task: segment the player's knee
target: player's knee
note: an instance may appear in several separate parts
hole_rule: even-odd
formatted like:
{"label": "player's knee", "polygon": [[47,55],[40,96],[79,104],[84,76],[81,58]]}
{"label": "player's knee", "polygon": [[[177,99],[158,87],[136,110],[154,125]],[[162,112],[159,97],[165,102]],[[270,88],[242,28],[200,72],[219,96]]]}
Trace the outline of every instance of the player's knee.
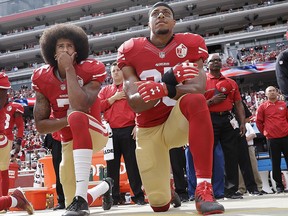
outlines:
{"label": "player's knee", "polygon": [[74,130],[78,131],[84,128],[87,128],[88,126],[88,119],[86,114],[82,112],[76,111],[75,111],[70,114],[69,114],[68,118],[68,122],[70,127],[72,131]]}
{"label": "player's knee", "polygon": [[148,199],[150,204],[152,208],[155,212],[163,212],[168,210],[170,205],[170,201],[171,197],[168,195],[159,191],[160,192],[155,192],[148,195]]}
{"label": "player's knee", "polygon": [[181,100],[179,105],[182,112],[185,116],[189,115],[190,114],[194,114],[199,112],[203,110],[208,110],[208,107],[206,103],[206,100],[203,94],[186,94]]}
{"label": "player's knee", "polygon": [[202,103],[206,104],[206,100],[203,94],[188,94],[186,100],[188,100],[188,104],[189,102],[190,104],[195,106],[195,104],[204,104]]}

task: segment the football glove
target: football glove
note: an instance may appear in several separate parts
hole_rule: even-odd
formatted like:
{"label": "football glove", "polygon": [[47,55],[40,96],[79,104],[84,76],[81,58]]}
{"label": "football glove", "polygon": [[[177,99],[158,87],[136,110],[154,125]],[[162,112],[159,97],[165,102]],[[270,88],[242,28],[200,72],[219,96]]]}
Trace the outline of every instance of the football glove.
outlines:
{"label": "football glove", "polygon": [[163,97],[168,96],[168,91],[167,87],[165,83],[159,83],[152,81],[141,81],[136,83],[138,86],[137,91],[145,102],[150,102],[148,101],[159,99]]}

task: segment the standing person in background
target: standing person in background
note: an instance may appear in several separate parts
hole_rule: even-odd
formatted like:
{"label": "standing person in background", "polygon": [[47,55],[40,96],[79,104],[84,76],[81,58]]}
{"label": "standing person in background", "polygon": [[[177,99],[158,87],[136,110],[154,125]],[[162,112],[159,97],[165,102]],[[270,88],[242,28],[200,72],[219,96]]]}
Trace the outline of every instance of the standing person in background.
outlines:
{"label": "standing person in background", "polygon": [[[254,175],[250,158],[249,153],[248,145],[246,137],[247,132],[247,128],[245,136],[239,136],[238,142],[239,142],[238,148],[239,160],[239,166],[240,170],[239,175],[239,181],[241,177],[242,183],[241,181],[241,186],[243,186],[243,179],[244,181],[245,187],[250,195],[262,195],[258,189],[257,185],[255,181]],[[242,101],[243,107],[244,107],[245,117],[245,129],[246,127],[246,123],[252,115],[246,104]],[[244,192],[243,187],[238,186],[238,190],[239,188],[241,189],[237,191],[242,194],[246,193],[246,189]],[[238,116],[236,114],[236,119],[238,122],[238,124],[240,124]],[[235,112],[234,108],[233,111]]]}
{"label": "standing person in background", "polygon": [[9,185],[9,175],[8,171],[10,162],[10,153],[14,136],[12,139],[8,140],[5,132],[6,114],[5,105],[8,99],[8,97],[7,92],[10,87],[11,89],[10,83],[6,74],[2,72],[0,72],[0,156],[0,169],[2,181],[1,187],[2,189],[2,193],[3,197],[8,195]]}
{"label": "standing person in background", "polygon": [[[258,190],[260,195],[268,193],[261,189],[263,185],[261,177],[258,170],[258,163],[255,154],[254,138],[258,137],[257,136],[254,130],[249,122],[249,118],[247,119],[246,120],[246,125],[245,123],[246,131],[247,131],[245,135],[247,141],[249,154],[251,165],[253,172],[253,176]],[[239,190],[242,194],[243,193],[246,191],[246,187],[241,173],[239,173]]]}
{"label": "standing person in background", "polygon": [[163,2],[158,2],[152,6],[148,13],[149,21],[150,37],[133,38],[123,43],[118,50],[118,66],[123,71],[124,79],[124,89],[129,105],[137,113],[136,120],[137,127],[136,140],[137,144],[136,151],[136,156],[142,181],[151,207],[154,212],[166,212],[170,207],[170,203],[174,196],[173,192],[170,187],[170,164],[169,149],[184,146],[189,142],[189,146],[194,158],[197,180],[197,186],[195,194],[195,202],[197,211],[202,214],[224,213],[224,207],[214,199],[211,182],[212,168],[213,132],[208,108],[203,94],[205,89],[206,74],[203,68],[203,62],[209,55],[203,38],[199,35],[187,33],[174,34],[173,30],[176,22],[174,18],[174,11],[169,5]]}
{"label": "standing person in background", "polygon": [[[278,85],[281,91],[285,98],[286,104],[287,107],[288,105],[288,49],[286,49],[279,54],[276,61],[276,65],[275,69]],[[288,30],[286,34],[287,36],[288,34]]]}
{"label": "standing person in background", "polygon": [[[98,197],[104,194],[102,206],[104,210],[110,209],[112,205],[112,179],[108,178],[98,185],[87,192],[88,188],[90,171],[93,152],[100,151],[105,145],[108,139],[108,135],[107,131],[101,123],[100,112],[100,105],[97,97],[102,83],[105,79],[106,73],[104,64],[94,59],[87,59],[89,51],[88,37],[81,27],[71,24],[56,24],[44,31],[40,39],[41,52],[44,59],[47,64],[35,70],[32,76],[32,86],[36,93],[36,100],[34,108],[34,116],[36,128],[38,132],[43,134],[52,133],[56,131],[60,132],[62,147],[62,160],[60,170],[60,177],[64,192],[67,209],[63,216],[88,215],[90,214],[88,206]],[[49,118],[51,113],[53,118]]]}
{"label": "standing person in background", "polygon": [[[214,147],[220,143],[224,154],[225,164],[225,170],[223,166],[213,170],[213,174],[218,176],[219,181],[223,181],[225,171],[225,186],[224,194],[225,198],[238,199],[244,198],[237,192],[239,183],[238,176],[238,160],[239,156],[238,154],[239,136],[244,136],[246,132],[245,125],[245,114],[238,86],[234,80],[227,78],[221,74],[222,62],[219,54],[212,54],[207,61],[208,63],[209,73],[207,76],[207,82],[205,95],[210,112],[214,131]],[[240,123],[240,127],[238,124],[234,114],[231,111],[234,105]]]}
{"label": "standing person in background", "polygon": [[283,153],[286,163],[286,168],[288,168],[288,113],[286,105],[284,101],[278,100],[278,93],[275,87],[271,86],[268,86],[265,91],[265,94],[268,100],[260,105],[258,108],[256,118],[256,124],[260,132],[267,138],[267,142],[270,148],[270,154],[272,162],[272,168],[273,178],[276,183],[276,192],[280,193],[284,192],[284,186],[282,182],[281,167],[281,153]]}
{"label": "standing person in background", "polygon": [[127,172],[129,183],[134,195],[131,198],[134,203],[141,205],[145,204],[144,194],[141,188],[142,187],[142,183],[139,172],[135,152],[136,147],[135,136],[135,114],[129,106],[127,102],[125,94],[123,90],[123,76],[122,72],[117,65],[117,62],[113,62],[110,69],[113,83],[102,88],[98,96],[100,100],[101,110],[104,114],[104,119],[109,123],[112,130],[112,134],[114,154],[114,159],[105,161],[107,162],[107,176],[112,178],[114,182],[112,193],[114,205],[117,205],[120,201],[120,184],[119,186],[120,168],[121,156],[123,155]]}
{"label": "standing person in background", "polygon": [[9,102],[9,98],[5,105],[6,120],[5,123],[5,133],[8,139],[9,140],[14,141],[14,133],[13,135],[14,126],[16,126],[16,133],[15,152],[13,153],[17,154],[20,152],[21,148],[22,141],[24,133],[24,121],[23,117],[24,113],[24,108],[22,104],[14,102]]}
{"label": "standing person in background", "polygon": [[52,159],[54,170],[56,178],[56,188],[58,204],[52,210],[65,209],[65,198],[63,189],[62,185],[60,181],[60,171],[59,173],[60,164],[62,160],[62,147],[60,133],[58,132],[54,132],[53,134],[49,133],[50,134],[46,134],[43,145],[49,149],[51,149]]}
{"label": "standing person in background", "polygon": [[[187,174],[188,190],[189,201],[194,201],[195,199],[195,194],[196,184],[197,186],[195,171],[193,159],[192,155],[190,151],[189,147],[185,149],[186,165]],[[213,179],[212,184],[213,188],[213,192],[216,199],[220,199],[224,198],[224,178],[223,174],[221,174],[213,172]],[[222,148],[220,144],[217,144],[214,149],[213,154],[213,170],[218,170],[223,168],[224,166],[224,158]]]}

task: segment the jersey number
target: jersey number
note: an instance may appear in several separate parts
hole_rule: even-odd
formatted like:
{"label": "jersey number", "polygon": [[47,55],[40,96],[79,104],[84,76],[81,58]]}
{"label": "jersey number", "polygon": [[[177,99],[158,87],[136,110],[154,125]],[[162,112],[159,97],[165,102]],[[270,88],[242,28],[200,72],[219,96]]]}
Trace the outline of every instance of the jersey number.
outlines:
{"label": "jersey number", "polygon": [[[161,81],[162,74],[156,69],[152,69],[148,70],[144,70],[140,75],[140,79],[149,81],[148,80],[157,82],[161,82],[162,80]],[[176,101],[168,97],[164,97],[163,96],[162,101],[166,106],[174,106],[176,103]],[[166,73],[170,68],[171,67],[164,67],[164,73]]]}

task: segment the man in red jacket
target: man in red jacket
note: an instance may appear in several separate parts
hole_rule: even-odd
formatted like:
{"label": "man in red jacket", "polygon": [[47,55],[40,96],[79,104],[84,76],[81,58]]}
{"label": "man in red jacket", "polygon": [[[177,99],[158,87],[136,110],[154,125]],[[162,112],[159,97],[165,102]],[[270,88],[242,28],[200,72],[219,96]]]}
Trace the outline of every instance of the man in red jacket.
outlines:
{"label": "man in red jacket", "polygon": [[113,80],[113,84],[105,86],[99,93],[101,110],[104,114],[104,119],[109,123],[112,130],[112,134],[114,154],[114,159],[105,161],[107,162],[107,176],[112,178],[114,181],[114,185],[112,193],[114,204],[118,204],[120,200],[119,175],[121,155],[123,155],[127,172],[129,183],[134,195],[132,198],[133,202],[141,205],[145,204],[144,198],[144,194],[141,188],[142,184],[135,155],[136,144],[135,139],[135,114],[128,104],[123,89],[123,76],[122,72],[115,61],[111,66],[111,75]]}
{"label": "man in red jacket", "polygon": [[278,100],[278,93],[275,87],[270,86],[265,89],[265,94],[268,100],[260,105],[257,111],[256,120],[256,124],[260,132],[267,138],[267,142],[270,147],[270,150],[272,162],[272,168],[273,178],[276,183],[276,192],[279,193],[284,192],[284,186],[282,182],[281,169],[281,154],[283,152],[286,163],[287,168],[288,166],[288,113],[286,105],[284,101]]}

